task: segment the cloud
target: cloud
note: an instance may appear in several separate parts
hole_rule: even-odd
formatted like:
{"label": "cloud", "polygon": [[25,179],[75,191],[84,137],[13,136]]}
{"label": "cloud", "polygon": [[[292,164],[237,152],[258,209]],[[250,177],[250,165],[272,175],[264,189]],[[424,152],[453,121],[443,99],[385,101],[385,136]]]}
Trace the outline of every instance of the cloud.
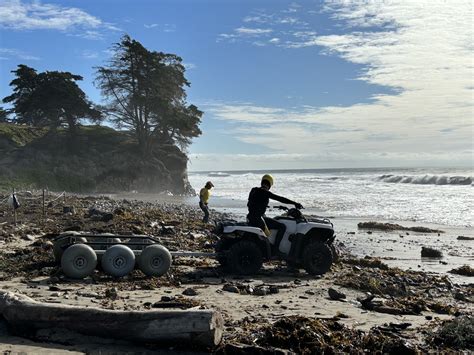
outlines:
{"label": "cloud", "polygon": [[[103,21],[99,18],[88,13],[78,8],[70,7],[64,7],[59,5],[43,3],[39,1],[3,0],[0,4],[0,27],[13,30],[58,30],[66,32],[74,32],[87,30],[91,31],[108,30],[117,31],[121,30],[112,24]],[[97,36],[90,35],[82,37],[97,39]]]}
{"label": "cloud", "polygon": [[99,57],[99,53],[94,51],[88,50],[83,50],[81,54],[81,57],[85,59],[97,59]]}
{"label": "cloud", "polygon": [[[283,37],[297,29],[300,31],[308,27],[308,23],[297,17],[295,13],[299,11],[300,5],[296,4],[291,4],[289,9],[281,11],[278,13],[268,13],[262,10],[256,11],[242,19],[244,26],[239,27],[228,33],[222,33],[218,35],[217,42],[223,42],[234,43],[238,41],[247,41],[251,44],[258,46],[266,46],[268,41],[256,40],[254,38],[263,38],[273,33],[278,35],[278,37]],[[274,45],[279,45],[280,41],[268,42]],[[247,27],[253,23],[256,27]]]}
{"label": "cloud", "polygon": [[331,106],[321,107],[303,106],[291,109],[279,107],[263,107],[255,103],[215,103],[206,110],[216,118],[234,123],[239,127],[234,131],[237,138],[245,143],[256,144],[277,152],[293,154],[306,154],[308,150],[346,154],[358,160],[376,152],[384,153],[380,157],[406,161],[405,157],[451,163],[462,161],[466,164],[472,163],[474,123],[472,45],[473,29],[472,25],[473,9],[471,1],[420,1],[412,2],[391,0],[363,2],[331,2],[331,7],[325,8],[333,20],[342,25],[337,34],[319,35],[313,30],[292,32],[293,41],[276,43],[290,48],[315,47],[322,55],[337,56],[363,67],[355,78],[367,83],[392,88],[394,93],[373,95],[367,103],[360,103],[349,106]]}
{"label": "cloud", "polygon": [[240,28],[235,29],[235,31],[237,34],[249,36],[257,36],[262,35],[269,34],[273,31],[272,29],[252,28],[242,27],[238,27]]}
{"label": "cloud", "polygon": [[166,32],[175,32],[176,30],[176,25],[172,24],[163,24],[154,23],[150,24],[144,24],[144,27],[147,29],[158,29],[159,31]]}
{"label": "cloud", "polygon": [[198,67],[197,66],[197,65],[193,63],[183,63],[183,67],[184,66],[186,70],[192,70]]}
{"label": "cloud", "polygon": [[41,59],[39,57],[28,54],[20,50],[11,48],[0,48],[0,54],[3,55],[2,59],[4,60],[8,60],[13,58],[18,59],[27,60],[31,60],[36,61]]}

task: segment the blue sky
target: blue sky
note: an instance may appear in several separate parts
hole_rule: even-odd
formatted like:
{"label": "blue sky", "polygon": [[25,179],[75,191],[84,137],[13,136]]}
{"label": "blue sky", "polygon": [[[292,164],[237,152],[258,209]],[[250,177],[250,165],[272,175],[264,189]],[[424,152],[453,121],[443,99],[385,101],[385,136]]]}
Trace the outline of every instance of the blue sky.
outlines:
{"label": "blue sky", "polygon": [[71,71],[84,77],[81,87],[94,102],[101,102],[100,94],[93,84],[94,67],[106,63],[111,45],[126,32],[149,49],[178,54],[183,58],[191,86],[188,90],[188,101],[205,111],[202,125],[203,135],[190,145],[190,170],[221,170],[384,166],[456,165],[473,166],[473,134],[472,1],[403,1],[209,1],[200,0],[148,1],[44,1],[0,0],[0,97],[10,94],[11,71],[22,62],[40,71],[49,70]]}

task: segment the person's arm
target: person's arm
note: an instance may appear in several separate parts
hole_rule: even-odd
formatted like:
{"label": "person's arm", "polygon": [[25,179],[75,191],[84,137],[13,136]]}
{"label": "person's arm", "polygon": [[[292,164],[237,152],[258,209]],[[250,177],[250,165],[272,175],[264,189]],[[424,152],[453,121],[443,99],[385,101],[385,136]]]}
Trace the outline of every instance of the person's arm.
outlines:
{"label": "person's arm", "polygon": [[275,200],[282,203],[287,204],[297,205],[298,203],[295,202],[284,197],[274,194],[270,192],[267,193],[269,194],[268,196],[270,199]]}

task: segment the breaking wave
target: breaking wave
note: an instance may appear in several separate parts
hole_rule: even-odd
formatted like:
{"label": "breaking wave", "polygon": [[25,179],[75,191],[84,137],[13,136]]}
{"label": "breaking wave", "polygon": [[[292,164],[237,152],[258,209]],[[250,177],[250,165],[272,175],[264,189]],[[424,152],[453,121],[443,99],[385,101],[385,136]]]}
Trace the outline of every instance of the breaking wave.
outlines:
{"label": "breaking wave", "polygon": [[378,180],[389,183],[404,183],[415,184],[438,185],[472,185],[472,180],[473,180],[471,176],[455,176],[435,175],[413,176],[395,175],[387,174],[387,175],[378,176]]}

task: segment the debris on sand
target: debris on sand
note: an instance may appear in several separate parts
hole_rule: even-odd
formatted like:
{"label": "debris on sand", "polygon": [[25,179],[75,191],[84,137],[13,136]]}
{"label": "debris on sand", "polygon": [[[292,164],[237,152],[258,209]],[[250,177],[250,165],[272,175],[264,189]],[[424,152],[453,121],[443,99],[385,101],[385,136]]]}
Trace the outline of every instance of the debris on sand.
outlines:
{"label": "debris on sand", "polygon": [[361,259],[359,258],[347,258],[341,259],[342,262],[346,264],[354,265],[364,267],[379,268],[377,269],[387,270],[389,269],[388,265],[384,263],[378,258],[373,258],[369,256],[365,256],[365,257]]}
{"label": "debris on sand", "polygon": [[391,332],[378,330],[376,327],[367,333],[359,330],[351,329],[336,321],[295,316],[281,318],[273,324],[255,325],[248,320],[244,320],[240,325],[245,331],[231,339],[227,339],[219,352],[225,354],[236,353],[235,344],[243,344],[237,348],[245,348],[246,353],[265,354],[279,354],[296,353],[301,354],[324,353],[355,353],[370,350],[370,352],[415,354],[418,350],[416,346],[398,336],[396,331]]}
{"label": "debris on sand", "polygon": [[413,227],[405,227],[401,225],[397,224],[389,223],[384,223],[371,221],[369,222],[362,222],[358,223],[358,229],[371,229],[387,231],[403,230],[408,231],[412,231],[422,233],[444,233],[444,231],[417,226]]}
{"label": "debris on sand", "polygon": [[328,294],[331,300],[337,300],[346,299],[346,295],[343,293],[332,288],[329,288],[328,290]]}
{"label": "debris on sand", "polygon": [[473,268],[468,265],[463,265],[463,266],[447,271],[450,273],[456,274],[464,276],[468,276],[470,277],[474,276],[474,268]]}
{"label": "debris on sand", "polygon": [[463,349],[470,350],[474,349],[474,319],[470,316],[466,316],[462,317],[459,317],[452,320],[445,321],[438,331],[433,335],[431,341],[436,345],[443,349],[450,348],[459,350]]}
{"label": "debris on sand", "polygon": [[421,253],[421,257],[431,257],[438,258],[443,256],[442,252],[436,249],[428,247],[422,247]]}
{"label": "debris on sand", "polygon": [[458,240],[470,241],[474,240],[474,237],[464,236],[458,236],[457,239]]}

